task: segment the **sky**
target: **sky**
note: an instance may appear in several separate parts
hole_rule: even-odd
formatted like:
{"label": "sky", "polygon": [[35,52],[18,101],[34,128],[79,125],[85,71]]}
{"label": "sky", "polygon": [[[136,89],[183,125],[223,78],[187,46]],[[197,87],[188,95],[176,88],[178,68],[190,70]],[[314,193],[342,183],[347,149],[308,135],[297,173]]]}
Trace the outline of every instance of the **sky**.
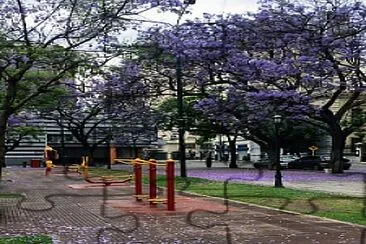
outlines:
{"label": "sky", "polygon": [[[257,0],[196,0],[196,4],[190,5],[188,9],[191,13],[183,15],[181,23],[187,19],[201,18],[204,13],[215,14],[225,14],[234,13],[238,14],[242,13],[243,14],[249,11],[251,12],[256,11],[258,7]],[[154,21],[168,23],[172,25],[176,24],[178,16],[176,14],[165,12],[158,12],[155,10],[146,12],[141,17],[146,21]],[[122,34],[122,38],[127,42],[132,42],[135,40],[137,33],[133,30],[128,30]]]}
{"label": "sky", "polygon": [[[255,11],[257,8],[257,0],[196,0],[195,4],[189,6],[189,10],[193,13],[191,14],[186,14],[183,19],[185,18],[190,19],[198,17],[202,17],[203,13],[219,14],[238,13],[244,13],[248,11]],[[151,14],[150,18],[157,19],[163,21],[171,21],[172,23],[176,23],[177,16],[173,14],[163,13],[158,14]]]}
{"label": "sky", "polygon": [[201,15],[206,12],[213,13],[241,13],[247,11],[255,11],[257,8],[257,3],[256,5],[257,0],[196,0],[196,4],[192,5],[191,4],[191,8],[194,12],[194,14]]}

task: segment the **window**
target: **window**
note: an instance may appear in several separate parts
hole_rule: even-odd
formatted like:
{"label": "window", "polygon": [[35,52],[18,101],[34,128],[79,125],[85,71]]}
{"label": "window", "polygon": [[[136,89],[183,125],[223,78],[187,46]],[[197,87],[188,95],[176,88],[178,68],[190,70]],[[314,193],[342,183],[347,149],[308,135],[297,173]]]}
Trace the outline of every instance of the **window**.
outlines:
{"label": "window", "polygon": [[61,141],[61,135],[53,134],[47,134],[47,143],[60,143]]}

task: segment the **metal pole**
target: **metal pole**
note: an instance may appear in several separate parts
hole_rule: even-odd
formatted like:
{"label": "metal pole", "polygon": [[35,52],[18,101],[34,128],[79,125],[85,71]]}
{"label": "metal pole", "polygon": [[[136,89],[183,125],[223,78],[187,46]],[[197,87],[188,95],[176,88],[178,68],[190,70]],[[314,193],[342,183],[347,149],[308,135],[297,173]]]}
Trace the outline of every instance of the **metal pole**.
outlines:
{"label": "metal pole", "polygon": [[60,118],[61,132],[61,151],[59,155],[59,160],[61,165],[65,166],[64,158],[65,148],[64,130],[63,124],[63,120],[62,116],[63,118],[62,114]]}
{"label": "metal pole", "polygon": [[[60,147],[59,159],[59,163],[64,166],[66,165],[64,161],[65,147],[65,139],[64,130],[63,121],[64,123],[63,113],[61,112],[62,100],[66,98],[63,96],[59,98],[58,103],[58,108],[60,113],[59,114],[59,123],[61,136]],[[46,145],[47,147],[47,142]],[[47,135],[46,136],[47,138]]]}
{"label": "metal pole", "polygon": [[[150,164],[149,165],[149,199],[156,199],[157,197],[157,186],[156,169],[156,165],[157,161],[152,159],[153,160],[149,160]],[[156,207],[156,203],[155,203],[152,201],[150,201],[150,207]]]}
{"label": "metal pole", "polygon": [[109,130],[108,134],[109,132],[107,143],[107,147],[108,153],[107,158],[108,160],[107,165],[107,169],[111,169],[112,160],[111,155],[111,130],[110,126],[112,125],[109,125]]}
{"label": "metal pole", "polygon": [[178,129],[179,137],[179,147],[180,169],[180,176],[183,177],[187,177],[186,166],[185,144],[185,138],[184,140],[185,130],[185,122],[183,116],[183,93],[182,76],[181,57],[178,55],[176,59],[176,68],[177,90],[177,94],[178,116],[178,121],[179,131]]}
{"label": "metal pole", "polygon": [[169,160],[165,163],[167,163],[166,169],[166,173],[167,181],[166,180],[167,186],[167,203],[168,211],[175,211],[175,188],[174,190],[175,182],[174,166],[174,162],[173,160]]}
{"label": "metal pole", "polygon": [[142,166],[138,160],[136,160],[136,162],[134,164],[135,183],[135,193],[136,201],[142,201],[141,197],[142,193]]}
{"label": "metal pole", "polygon": [[108,88],[107,92],[110,100],[107,105],[107,116],[109,117],[108,122],[108,132],[107,145],[108,155],[107,169],[111,169],[112,160],[110,156],[111,154],[111,148],[112,130],[112,121],[110,116],[111,112],[111,105],[114,101],[112,91],[110,85],[111,84],[108,84]]}
{"label": "metal pole", "polygon": [[223,161],[223,147],[222,140],[222,136],[223,135],[219,134],[219,160],[222,161]]}
{"label": "metal pole", "polygon": [[[182,70],[181,59],[180,54],[177,54],[176,61],[176,70],[177,88],[177,92],[178,114],[178,124],[179,128],[178,132],[179,136],[179,144],[180,166],[180,176],[183,177],[187,177],[186,168],[185,142],[184,140],[185,128],[185,122],[183,116],[183,97],[182,74]],[[186,10],[190,4],[195,4],[195,0],[185,0],[184,3],[185,5],[179,15],[177,21],[176,26],[177,34],[179,30],[179,24],[182,17]]]}
{"label": "metal pole", "polygon": [[280,159],[280,149],[278,124],[276,122],[275,125],[275,137],[276,157],[276,165],[275,182],[275,187],[283,187],[282,180],[281,170]]}

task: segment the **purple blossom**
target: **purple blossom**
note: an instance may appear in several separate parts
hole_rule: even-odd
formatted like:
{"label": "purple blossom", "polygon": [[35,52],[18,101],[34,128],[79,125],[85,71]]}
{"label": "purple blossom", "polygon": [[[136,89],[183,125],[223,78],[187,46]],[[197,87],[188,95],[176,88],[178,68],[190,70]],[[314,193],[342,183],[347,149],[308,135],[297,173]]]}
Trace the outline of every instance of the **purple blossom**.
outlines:
{"label": "purple blossom", "polygon": [[[235,169],[219,168],[217,169],[214,168],[210,169],[189,169],[189,177],[194,177],[211,180],[218,181],[225,181],[232,178],[234,182],[259,182],[257,183],[272,181],[274,180],[274,171],[267,171],[269,170],[262,171],[254,169]],[[340,175],[334,174],[326,174],[320,171],[303,171],[283,170],[282,173],[284,183],[289,182],[294,183],[298,182],[335,181],[339,182],[342,181],[346,182],[349,181],[363,182],[365,173],[366,173],[358,170],[351,171]]]}
{"label": "purple blossom", "polygon": [[11,126],[19,126],[23,121],[21,117],[15,115],[11,115],[8,120],[8,125]]}

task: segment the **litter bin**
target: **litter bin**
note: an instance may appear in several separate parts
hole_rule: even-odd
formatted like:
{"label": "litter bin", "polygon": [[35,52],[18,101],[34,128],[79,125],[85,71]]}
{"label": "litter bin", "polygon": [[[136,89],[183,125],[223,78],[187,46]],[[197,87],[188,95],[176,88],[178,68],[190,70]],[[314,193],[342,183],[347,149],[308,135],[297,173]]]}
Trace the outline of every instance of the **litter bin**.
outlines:
{"label": "litter bin", "polygon": [[30,162],[30,167],[36,168],[40,167],[41,160],[37,159],[32,159]]}

